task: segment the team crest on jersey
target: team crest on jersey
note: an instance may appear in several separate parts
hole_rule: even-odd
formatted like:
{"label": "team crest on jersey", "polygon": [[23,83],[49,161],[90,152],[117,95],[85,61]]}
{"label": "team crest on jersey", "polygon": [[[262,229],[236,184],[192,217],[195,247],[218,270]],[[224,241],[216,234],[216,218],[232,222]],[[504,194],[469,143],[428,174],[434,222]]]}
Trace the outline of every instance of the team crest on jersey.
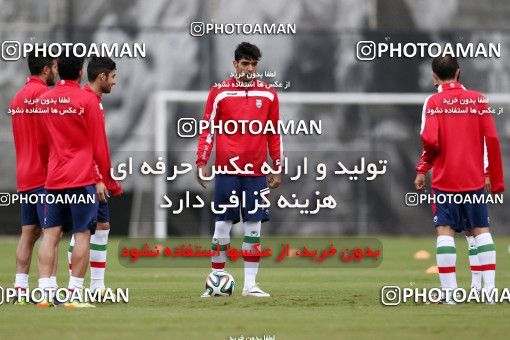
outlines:
{"label": "team crest on jersey", "polygon": [[262,99],[256,99],[256,107],[260,109],[262,106]]}

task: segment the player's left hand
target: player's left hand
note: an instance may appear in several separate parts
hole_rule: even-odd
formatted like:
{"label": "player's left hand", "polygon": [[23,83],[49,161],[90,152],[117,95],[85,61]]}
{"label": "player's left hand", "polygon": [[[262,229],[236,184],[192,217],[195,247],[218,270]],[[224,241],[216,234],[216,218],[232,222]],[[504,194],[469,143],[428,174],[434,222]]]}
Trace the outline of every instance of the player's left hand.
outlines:
{"label": "player's left hand", "polygon": [[269,174],[268,177],[267,181],[270,188],[273,189],[277,188],[280,186],[281,182],[281,174]]}
{"label": "player's left hand", "polygon": [[196,176],[198,182],[205,190],[207,187],[208,180],[205,180],[204,177],[208,177],[209,176],[209,172],[207,167],[208,166],[205,165],[197,167],[197,171]]}
{"label": "player's left hand", "polygon": [[485,177],[485,189],[487,193],[491,193],[492,191],[491,183],[490,181],[490,177]]}
{"label": "player's left hand", "polygon": [[105,203],[107,202],[108,192],[106,186],[103,182],[100,182],[96,184],[96,188],[97,194],[99,201]]}
{"label": "player's left hand", "polygon": [[414,182],[415,184],[415,188],[418,190],[422,190],[425,188],[426,182],[426,178],[424,174],[417,174],[416,178]]}

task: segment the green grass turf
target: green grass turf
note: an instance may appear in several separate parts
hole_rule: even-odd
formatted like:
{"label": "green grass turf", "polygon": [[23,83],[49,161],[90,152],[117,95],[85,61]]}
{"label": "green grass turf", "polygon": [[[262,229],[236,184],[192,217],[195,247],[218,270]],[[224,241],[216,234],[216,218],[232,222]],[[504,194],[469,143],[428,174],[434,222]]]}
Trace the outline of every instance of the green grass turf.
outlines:
{"label": "green grass turf", "polygon": [[[381,237],[385,256],[380,267],[373,269],[262,268],[257,279],[262,288],[273,294],[270,299],[242,298],[238,288],[233,297],[204,299],[199,297],[203,290],[203,284],[208,268],[176,269],[133,269],[122,267],[117,260],[117,240],[110,240],[106,283],[111,287],[130,288],[130,301],[126,304],[103,304],[94,309],[68,310],[63,308],[39,309],[33,306],[0,305],[0,338],[5,339],[157,339],[227,339],[231,336],[253,336],[276,335],[276,339],[413,339],[426,338],[463,339],[480,338],[493,339],[508,338],[510,327],[508,320],[508,304],[488,305],[483,304],[439,305],[408,304],[396,307],[385,307],[380,304],[380,287],[393,284],[403,287],[432,287],[438,284],[438,276],[425,274],[425,270],[435,262],[434,257],[425,261],[414,261],[413,254],[421,248],[433,253],[435,244],[434,238],[397,238]],[[0,287],[11,287],[14,275],[14,258],[16,239],[2,239],[0,249]],[[510,287],[510,257],[508,250],[510,238],[496,238],[498,257],[497,287]],[[467,258],[467,247],[464,238],[458,238],[458,280],[461,287],[468,288],[470,281]],[[67,239],[60,248],[59,284],[64,286],[68,279],[65,248]],[[236,268],[230,271],[237,280],[238,286],[242,285],[242,269]],[[30,281],[33,288],[37,285],[34,265]]]}

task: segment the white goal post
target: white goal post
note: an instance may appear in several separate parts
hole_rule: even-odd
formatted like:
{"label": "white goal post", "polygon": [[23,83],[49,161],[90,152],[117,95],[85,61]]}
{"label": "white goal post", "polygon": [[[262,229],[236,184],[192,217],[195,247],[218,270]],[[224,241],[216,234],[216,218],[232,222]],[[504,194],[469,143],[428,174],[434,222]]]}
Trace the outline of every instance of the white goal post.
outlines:
{"label": "white goal post", "polygon": [[[431,93],[349,93],[327,92],[292,92],[288,93],[278,93],[280,104],[303,104],[326,105],[336,104],[349,105],[355,104],[364,105],[422,105],[425,99]],[[156,158],[162,154],[159,153],[167,151],[167,134],[168,120],[167,103],[200,103],[205,104],[208,94],[206,91],[160,91],[155,93],[153,99],[155,104],[154,119],[154,149]],[[160,177],[154,176],[154,238],[167,238],[167,212],[159,207],[159,203],[165,193],[166,185],[166,181]],[[495,94],[486,94],[490,104],[510,104],[510,94],[499,93]]]}

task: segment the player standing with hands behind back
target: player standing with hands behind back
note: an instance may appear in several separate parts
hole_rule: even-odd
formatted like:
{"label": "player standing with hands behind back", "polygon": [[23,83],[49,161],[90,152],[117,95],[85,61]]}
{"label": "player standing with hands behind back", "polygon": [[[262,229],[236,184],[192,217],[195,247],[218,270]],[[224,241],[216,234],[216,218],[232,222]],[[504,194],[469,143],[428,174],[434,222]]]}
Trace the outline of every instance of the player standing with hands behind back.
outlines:
{"label": "player standing with hands behind back", "polygon": [[[260,193],[268,190],[267,185],[271,188],[278,188],[281,182],[281,174],[271,174],[266,177],[261,171],[261,167],[267,160],[268,149],[275,168],[280,167],[282,158],[281,135],[273,133],[261,134],[242,133],[239,127],[235,134],[217,134],[216,139],[216,166],[226,166],[228,170],[233,170],[229,160],[235,157],[240,157],[235,163],[243,170],[247,164],[252,164],[253,174],[247,175],[215,174],[215,209],[230,202],[230,197],[234,191],[241,201],[242,192],[246,193],[246,207],[241,208],[244,229],[243,250],[252,250],[260,241],[261,223],[269,220],[267,209],[259,208],[253,213],[249,213],[254,207]],[[235,49],[233,65],[236,72],[236,76],[224,81],[221,87],[212,86],[207,101],[203,119],[216,126],[225,124],[226,121],[251,121],[258,120],[263,127],[269,120],[276,128],[279,118],[279,103],[276,91],[254,77],[261,53],[257,46],[244,42]],[[212,256],[212,271],[224,270],[227,255],[226,250],[230,243],[230,232],[233,224],[240,221],[239,208],[229,208],[223,213],[217,213],[212,248],[217,249],[218,243],[221,250],[219,256]],[[206,181],[202,178],[209,175],[206,165],[210,156],[215,138],[214,129],[207,128],[199,137],[197,155],[197,178],[200,185],[206,188]],[[260,256],[244,256],[245,275],[243,296],[269,297],[270,295],[260,289],[255,281],[259,266]],[[201,297],[209,297],[207,290]]]}
{"label": "player standing with hands behind back", "polygon": [[[461,194],[464,198],[476,196],[486,195],[485,187],[486,183],[484,171],[486,165],[493,193],[504,192],[504,183],[500,148],[496,128],[486,99],[479,92],[467,90],[459,83],[460,69],[456,59],[452,57],[436,57],[432,63],[434,84],[438,89],[438,93],[427,98],[423,107],[421,131],[421,138],[423,142],[423,152],[420,160],[416,166],[417,175],[415,181],[415,188],[420,190],[425,188],[425,176],[428,170],[432,169],[432,192],[435,196],[451,194]],[[466,201],[458,204],[446,199],[446,203],[433,203],[434,223],[437,233],[436,256],[442,290],[452,290],[457,288],[456,273],[456,252],[454,238],[455,232],[471,231],[475,238],[483,281],[483,288],[490,293],[495,286],[495,271],[496,251],[489,228],[489,220],[487,203],[470,202]],[[443,294],[443,303],[454,303],[448,295]],[[484,163],[484,150],[486,146],[488,165]],[[464,111],[467,113],[450,113]]]}
{"label": "player standing with hands behind back", "polygon": [[[100,121],[102,124],[98,128],[98,135],[92,138],[102,139],[107,165],[108,166],[103,168],[107,173],[99,173],[99,168],[96,163],[97,177],[98,183],[96,184],[97,196],[99,200],[96,231],[90,238],[90,291],[100,290],[103,295],[106,289],[104,280],[106,267],[108,238],[110,229],[109,216],[109,208],[107,200],[110,192],[113,196],[119,196],[122,192],[121,186],[112,178],[110,173],[111,163],[105,125],[104,111],[101,99],[103,94],[107,94],[111,92],[113,86],[116,85],[116,64],[110,57],[93,57],[89,62],[87,68],[88,83],[84,85],[83,90],[89,93],[94,106],[100,110]],[[72,271],[72,254],[75,243],[74,237],[72,237],[68,251],[68,255],[70,275]]]}

